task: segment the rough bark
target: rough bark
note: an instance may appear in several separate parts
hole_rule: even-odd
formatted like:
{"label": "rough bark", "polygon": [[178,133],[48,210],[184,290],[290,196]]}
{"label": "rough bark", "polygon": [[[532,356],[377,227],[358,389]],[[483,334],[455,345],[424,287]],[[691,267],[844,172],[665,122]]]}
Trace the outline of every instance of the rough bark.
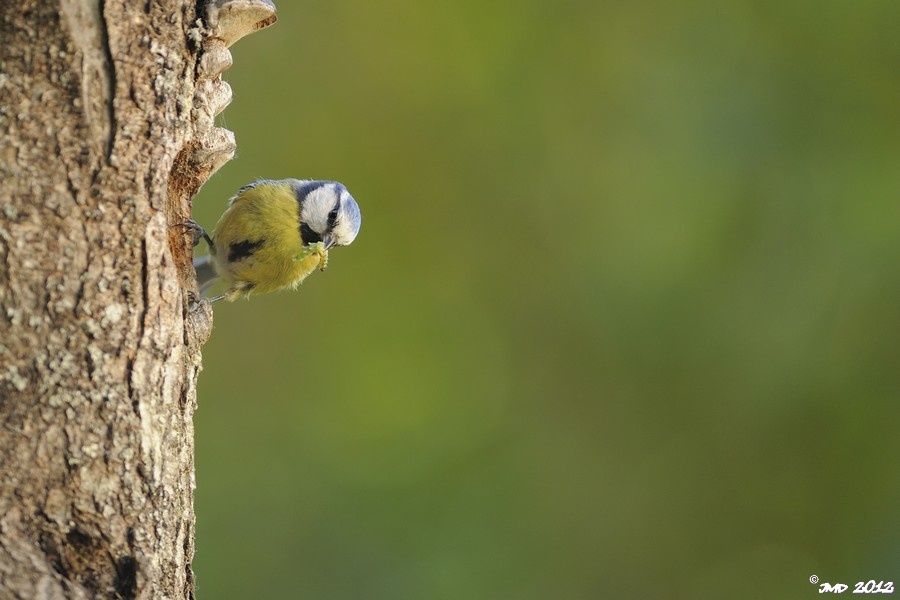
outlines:
{"label": "rough bark", "polygon": [[193,416],[200,347],[211,325],[208,305],[194,305],[190,244],[182,224],[190,214],[190,199],[207,177],[234,154],[231,133],[212,127],[212,116],[227,104],[230,92],[217,75],[231,63],[226,46],[209,25],[216,15],[204,2],[106,0],[22,0],[0,3],[0,598],[193,598]]}

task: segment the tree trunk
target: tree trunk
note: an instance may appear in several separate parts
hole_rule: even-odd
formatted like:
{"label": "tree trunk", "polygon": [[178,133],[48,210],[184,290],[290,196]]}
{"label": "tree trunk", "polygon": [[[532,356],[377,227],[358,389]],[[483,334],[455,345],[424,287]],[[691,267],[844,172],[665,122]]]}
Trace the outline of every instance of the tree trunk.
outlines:
{"label": "tree trunk", "polygon": [[212,322],[208,304],[195,304],[190,238],[180,225],[190,216],[190,198],[215,170],[234,155],[232,133],[212,127],[213,116],[229,102],[230,90],[217,76],[231,64],[227,46],[243,34],[274,22],[274,8],[268,0],[218,0],[212,4],[166,0],[18,0],[0,5],[0,598],[193,598],[193,416],[201,346]]}

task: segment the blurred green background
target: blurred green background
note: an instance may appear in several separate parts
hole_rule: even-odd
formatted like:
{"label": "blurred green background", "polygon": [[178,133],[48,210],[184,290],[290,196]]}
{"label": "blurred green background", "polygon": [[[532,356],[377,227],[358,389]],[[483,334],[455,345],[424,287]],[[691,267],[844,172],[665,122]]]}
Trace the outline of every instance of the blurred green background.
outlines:
{"label": "blurred green background", "polygon": [[589,2],[281,0],[277,25],[232,47],[236,65],[225,74],[236,96],[221,122],[236,133],[239,154],[195,198],[195,218],[211,228],[235,189],[259,177],[334,178],[346,183],[363,208],[363,230],[354,245],[332,252],[329,272],[314,274],[299,290],[215,307],[215,332],[205,348],[197,415],[197,577],[199,598],[446,600],[654,598],[816,598],[812,573],[829,583],[900,579],[900,196],[900,2],[882,1]]}

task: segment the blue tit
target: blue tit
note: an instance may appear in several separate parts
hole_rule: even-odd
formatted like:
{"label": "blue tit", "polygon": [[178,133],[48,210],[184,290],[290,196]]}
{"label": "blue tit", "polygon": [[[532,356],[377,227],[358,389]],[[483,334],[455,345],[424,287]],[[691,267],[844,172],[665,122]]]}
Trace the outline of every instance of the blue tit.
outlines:
{"label": "blue tit", "polygon": [[219,220],[211,238],[197,223],[191,222],[195,246],[202,237],[209,245],[210,254],[194,260],[201,292],[206,292],[219,278],[227,283],[228,289],[210,301],[235,299],[287,288],[295,288],[315,269],[325,270],[329,250],[335,246],[346,246],[353,242],[360,230],[361,216],[359,206],[343,184],[331,181],[285,179],[281,180],[260,180],[242,187],[230,201],[228,207]]}

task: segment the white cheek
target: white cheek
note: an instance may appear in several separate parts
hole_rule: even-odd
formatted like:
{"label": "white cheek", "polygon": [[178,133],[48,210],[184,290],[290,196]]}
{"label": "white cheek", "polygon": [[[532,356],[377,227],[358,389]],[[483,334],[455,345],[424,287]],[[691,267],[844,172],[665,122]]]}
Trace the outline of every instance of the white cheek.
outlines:
{"label": "white cheek", "polygon": [[315,232],[322,233],[327,229],[327,213],[334,200],[321,193],[318,189],[309,196],[304,204],[301,215],[303,222],[310,226]]}
{"label": "white cheek", "polygon": [[350,243],[354,240],[355,236],[353,229],[348,223],[340,222],[334,231],[334,236],[342,245],[346,245]]}
{"label": "white cheek", "polygon": [[324,233],[327,229],[327,219],[321,218],[318,214],[310,218],[307,222],[313,230],[318,233]]}

